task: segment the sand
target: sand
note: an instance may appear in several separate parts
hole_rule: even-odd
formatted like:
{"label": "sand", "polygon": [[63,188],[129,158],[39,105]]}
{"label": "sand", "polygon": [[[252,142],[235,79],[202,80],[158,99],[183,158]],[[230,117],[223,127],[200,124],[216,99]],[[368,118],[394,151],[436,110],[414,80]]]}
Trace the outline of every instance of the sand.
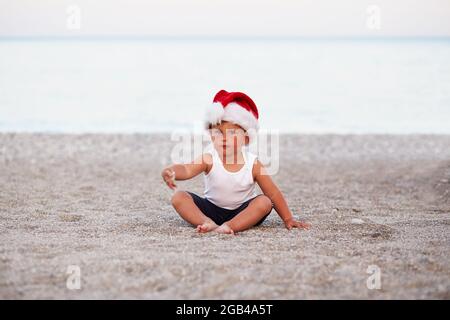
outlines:
{"label": "sand", "polygon": [[[450,136],[420,135],[389,136],[377,135],[281,135],[281,171],[274,177],[294,213],[312,224],[311,231],[286,231],[274,210],[262,226],[236,235],[200,234],[179,218],[170,205],[171,192],[160,179],[161,168],[168,163],[172,143],[167,135],[108,135],[0,134],[0,298],[5,299],[168,299],[404,299],[450,299]],[[67,288],[68,269],[71,265],[79,266],[81,273],[81,289]],[[367,288],[368,269],[372,264],[380,269],[380,289]],[[203,180],[199,178],[181,183],[179,188],[201,193]]]}

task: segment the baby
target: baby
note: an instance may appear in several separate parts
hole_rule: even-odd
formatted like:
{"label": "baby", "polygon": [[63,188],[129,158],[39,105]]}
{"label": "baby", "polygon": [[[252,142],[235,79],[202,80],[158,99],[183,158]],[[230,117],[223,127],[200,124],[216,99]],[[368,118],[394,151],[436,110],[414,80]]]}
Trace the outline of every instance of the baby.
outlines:
{"label": "baby", "polygon": [[[202,233],[212,231],[228,234],[233,234],[261,224],[274,208],[284,223],[287,229],[298,228],[309,229],[309,224],[295,220],[287,205],[284,197],[267,172],[257,156],[249,152],[247,147],[250,141],[249,130],[258,131],[258,110],[253,100],[244,93],[221,90],[216,95],[211,106],[206,113],[206,128],[209,132],[213,147],[189,164],[173,164],[163,169],[162,178],[171,189],[176,190],[175,180],[188,180],[204,172],[205,188],[204,197],[188,191],[177,191],[173,194],[171,202],[174,208],[183,219],[195,226],[197,231]],[[255,186],[257,182],[264,194],[256,194]]]}

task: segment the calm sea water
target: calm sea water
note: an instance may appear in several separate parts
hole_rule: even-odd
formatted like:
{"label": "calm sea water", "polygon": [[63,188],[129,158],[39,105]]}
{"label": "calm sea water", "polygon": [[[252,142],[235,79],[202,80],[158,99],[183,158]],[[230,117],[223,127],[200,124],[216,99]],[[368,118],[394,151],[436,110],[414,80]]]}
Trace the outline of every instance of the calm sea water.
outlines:
{"label": "calm sea water", "polygon": [[361,40],[350,41],[266,40],[147,40],[131,41],[120,40],[84,41],[23,41],[0,40],[0,131],[65,132],[155,132],[199,128],[204,110],[209,105],[215,92],[222,88],[231,91],[243,91],[249,94],[259,106],[261,127],[286,132],[321,133],[450,133],[450,40],[427,41]]}

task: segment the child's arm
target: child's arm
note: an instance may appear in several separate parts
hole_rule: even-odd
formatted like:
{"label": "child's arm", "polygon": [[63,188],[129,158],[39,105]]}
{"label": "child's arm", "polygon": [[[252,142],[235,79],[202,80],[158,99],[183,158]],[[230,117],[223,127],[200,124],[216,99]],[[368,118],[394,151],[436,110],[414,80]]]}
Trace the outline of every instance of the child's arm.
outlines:
{"label": "child's arm", "polygon": [[207,154],[203,154],[189,164],[173,164],[163,169],[161,174],[163,179],[169,187],[174,190],[177,187],[173,180],[187,180],[192,178],[203,172],[207,171],[211,163],[211,157]]}
{"label": "child's arm", "polygon": [[306,223],[295,220],[291,212],[288,207],[285,199],[281,192],[265,169],[262,163],[258,159],[253,168],[253,173],[254,179],[258,184],[265,195],[270,198],[273,204],[275,209],[285,224],[287,229],[298,228],[309,229],[310,225]]}

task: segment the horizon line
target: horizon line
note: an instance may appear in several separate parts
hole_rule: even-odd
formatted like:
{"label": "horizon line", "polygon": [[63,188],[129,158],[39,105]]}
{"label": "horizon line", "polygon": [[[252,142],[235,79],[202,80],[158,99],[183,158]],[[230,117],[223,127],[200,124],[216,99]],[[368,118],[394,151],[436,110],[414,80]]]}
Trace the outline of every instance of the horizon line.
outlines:
{"label": "horizon line", "polygon": [[202,41],[206,40],[211,41],[298,41],[450,41],[450,36],[415,36],[395,35],[391,36],[379,35],[365,35],[343,36],[311,36],[289,35],[245,35],[241,36],[237,35],[102,35],[18,35],[4,36],[0,35],[0,41],[184,41],[188,40],[197,41]]}

